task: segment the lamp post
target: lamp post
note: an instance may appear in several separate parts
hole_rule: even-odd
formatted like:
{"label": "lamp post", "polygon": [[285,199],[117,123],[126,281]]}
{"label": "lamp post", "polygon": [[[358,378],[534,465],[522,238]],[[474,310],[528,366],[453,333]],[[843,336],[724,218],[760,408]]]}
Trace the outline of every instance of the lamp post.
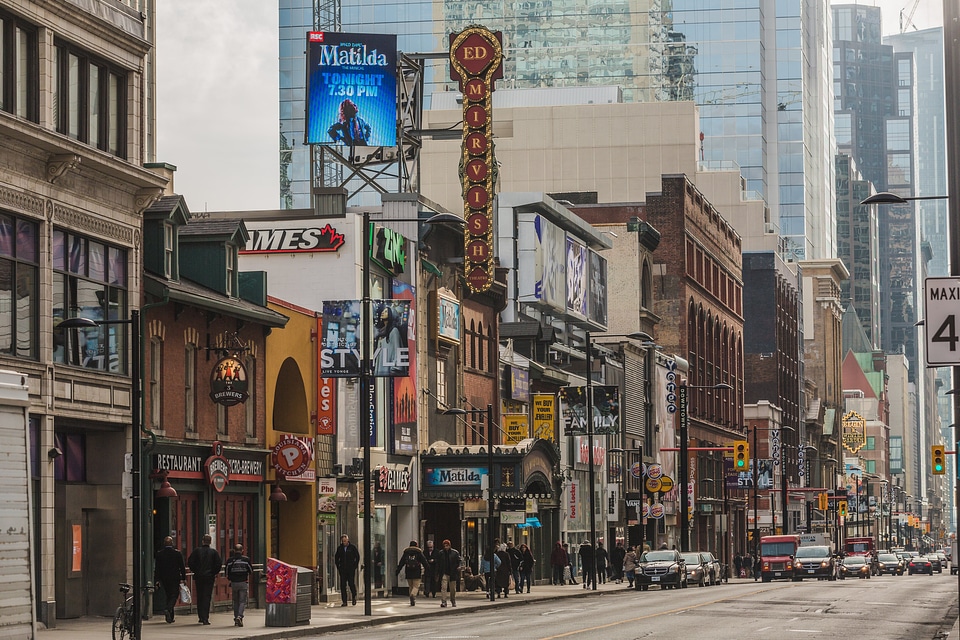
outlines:
{"label": "lamp post", "polygon": [[57,329],[93,328],[108,325],[129,325],[131,337],[131,411],[132,457],[131,466],[132,488],[131,494],[132,514],[133,560],[132,565],[132,606],[134,613],[132,637],[138,640],[141,636],[142,618],[142,578],[141,489],[141,459],[142,453],[140,433],[141,429],[141,380],[142,376],[140,347],[141,339],[140,310],[131,310],[129,319],[94,320],[80,317],[64,319],[57,325]]}
{"label": "lamp post", "polygon": [[678,391],[678,398],[680,427],[679,432],[680,441],[679,452],[680,460],[678,478],[678,484],[680,495],[680,515],[678,519],[680,526],[680,551],[685,552],[689,551],[689,499],[687,493],[689,470],[688,450],[689,444],[688,440],[689,418],[687,393],[689,389],[732,390],[732,386],[726,383],[700,386],[696,385],[687,385],[686,380],[681,380]]}
{"label": "lamp post", "polygon": [[[371,584],[372,580],[372,533],[371,529],[372,499],[370,484],[371,439],[375,436],[375,424],[371,419],[375,402],[373,396],[373,370],[370,351],[371,336],[367,335],[372,314],[370,308],[370,255],[371,251],[370,212],[365,210],[362,214],[362,269],[361,332],[362,338],[360,372],[360,407],[370,406],[368,410],[360,410],[360,425],[359,431],[362,442],[363,457],[362,472],[364,509],[363,514],[363,552],[364,616],[372,616]],[[464,218],[448,213],[439,213],[425,220],[406,218],[377,218],[377,222],[432,224],[445,223],[465,224]]]}
{"label": "lamp post", "polygon": [[495,601],[496,597],[494,573],[494,547],[495,534],[493,522],[494,515],[493,498],[493,443],[492,439],[493,427],[493,405],[489,402],[485,410],[481,409],[472,409],[452,408],[442,411],[443,415],[486,415],[487,470],[487,534],[488,546],[491,556],[489,561],[490,575],[487,582],[488,596],[491,601]]}

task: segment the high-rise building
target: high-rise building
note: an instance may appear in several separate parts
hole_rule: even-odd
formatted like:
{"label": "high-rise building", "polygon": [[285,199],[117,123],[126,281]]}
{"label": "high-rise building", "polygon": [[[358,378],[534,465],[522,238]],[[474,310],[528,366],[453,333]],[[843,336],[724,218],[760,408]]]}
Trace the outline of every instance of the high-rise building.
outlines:
{"label": "high-rise building", "polygon": [[[774,15],[761,11],[761,0],[743,0],[732,8],[721,2],[645,0],[597,3],[587,10],[571,0],[540,2],[399,2],[386,8],[370,0],[341,0],[337,20],[320,0],[281,0],[281,207],[301,208],[310,206],[310,183],[317,184],[323,168],[310,169],[310,151],[299,148],[303,137],[303,46],[306,30],[338,28],[345,32],[396,33],[402,52],[446,52],[448,34],[478,23],[503,34],[505,54],[503,87],[516,88],[616,85],[622,88],[624,102],[694,100],[700,107],[701,133],[700,161],[714,167],[738,165],[750,190],[762,195],[795,258],[834,257],[835,243],[832,109],[829,90],[830,14],[825,0],[777,3]],[[448,77],[447,60],[434,60],[425,70],[424,105],[433,92],[457,90]]]}

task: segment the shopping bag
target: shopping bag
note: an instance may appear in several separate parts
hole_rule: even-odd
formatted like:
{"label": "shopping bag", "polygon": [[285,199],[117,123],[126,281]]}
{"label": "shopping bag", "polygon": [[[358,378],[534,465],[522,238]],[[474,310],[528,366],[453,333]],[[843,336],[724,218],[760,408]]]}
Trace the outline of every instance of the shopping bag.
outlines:
{"label": "shopping bag", "polygon": [[192,603],[192,597],[191,592],[187,585],[182,582],[179,586],[180,596],[180,600],[182,604],[186,604],[188,605]]}
{"label": "shopping bag", "polygon": [[563,579],[564,583],[569,583],[572,579],[571,571],[569,566],[565,566],[563,570]]}

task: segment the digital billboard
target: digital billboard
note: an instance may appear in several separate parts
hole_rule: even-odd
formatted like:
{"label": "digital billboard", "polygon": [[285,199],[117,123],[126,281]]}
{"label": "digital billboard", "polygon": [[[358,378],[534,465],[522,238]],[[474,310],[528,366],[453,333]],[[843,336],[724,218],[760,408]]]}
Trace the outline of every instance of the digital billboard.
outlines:
{"label": "digital billboard", "polygon": [[390,34],[356,34],[332,32],[308,32],[307,37],[306,120],[306,144],[334,144],[352,147],[365,146],[397,146],[397,91],[396,84],[397,62],[397,36]]}

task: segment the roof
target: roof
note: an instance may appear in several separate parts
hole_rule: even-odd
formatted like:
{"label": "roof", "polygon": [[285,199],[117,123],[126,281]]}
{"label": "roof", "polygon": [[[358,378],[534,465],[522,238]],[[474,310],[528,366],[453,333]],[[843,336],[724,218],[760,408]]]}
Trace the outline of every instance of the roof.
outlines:
{"label": "roof", "polygon": [[232,236],[242,227],[245,232],[245,227],[242,220],[236,219],[202,219],[204,220],[193,219],[186,225],[180,227],[179,232],[180,236]]}
{"label": "roof", "polygon": [[269,327],[285,327],[288,317],[271,309],[257,305],[244,299],[228,297],[214,290],[183,278],[178,282],[166,281],[145,272],[144,277],[144,289],[149,294],[199,308],[217,312],[227,316],[245,320]]}

